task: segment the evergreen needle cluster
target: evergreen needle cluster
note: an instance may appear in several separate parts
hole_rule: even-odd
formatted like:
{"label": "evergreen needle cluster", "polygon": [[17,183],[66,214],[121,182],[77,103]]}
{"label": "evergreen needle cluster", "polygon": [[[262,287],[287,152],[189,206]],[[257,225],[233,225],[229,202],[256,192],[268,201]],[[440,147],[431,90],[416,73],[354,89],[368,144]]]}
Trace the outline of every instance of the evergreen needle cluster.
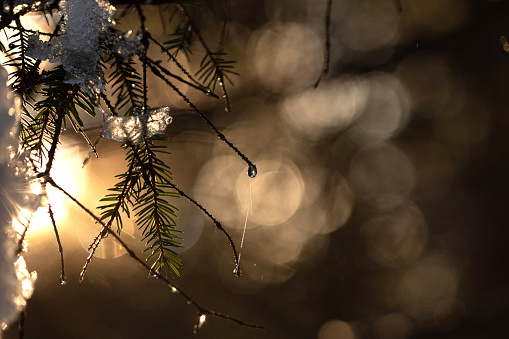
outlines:
{"label": "evergreen needle cluster", "polygon": [[[209,315],[234,321],[242,325],[253,326],[231,317],[202,307],[168,279],[166,274],[178,275],[182,262],[176,251],[182,244],[176,221],[176,209],[171,200],[182,196],[198,207],[227,238],[236,260],[238,255],[231,237],[218,221],[202,206],[174,184],[169,165],[162,160],[167,151],[160,141],[164,139],[161,135],[143,138],[141,142],[127,142],[121,145],[126,154],[127,165],[125,171],[117,175],[117,182],[99,204],[100,216],[96,216],[91,210],[63,189],[50,174],[62,131],[70,126],[83,137],[93,153],[97,154],[95,147],[98,141],[92,143],[87,135],[83,120],[84,115],[95,117],[97,110],[109,115],[141,116],[157,109],[150,106],[150,94],[147,88],[147,77],[154,76],[159,78],[182,98],[185,103],[212,128],[213,132],[244,160],[251,170],[255,165],[227,139],[181,90],[182,86],[188,86],[208,96],[219,98],[214,92],[219,82],[227,111],[231,109],[224,82],[225,77],[232,86],[231,75],[237,74],[233,69],[235,62],[228,59],[225,53],[212,52],[202,37],[187,8],[199,6],[200,0],[170,1],[168,5],[174,12],[168,16],[169,24],[175,27],[164,44],[156,40],[146,30],[143,8],[139,5],[128,5],[120,16],[129,11],[138,12],[140,26],[132,29],[139,32],[134,37],[116,30],[114,20],[91,28],[84,23],[76,22],[98,37],[96,52],[66,51],[65,39],[54,41],[70,31],[66,19],[72,15],[62,15],[52,33],[38,32],[22,25],[21,16],[36,13],[45,16],[50,28],[49,14],[62,11],[59,0],[31,2],[16,6],[14,1],[3,2],[0,24],[0,31],[8,37],[8,44],[0,48],[8,60],[3,64],[9,69],[9,84],[20,99],[22,110],[20,132],[21,149],[36,173],[34,177],[45,185],[49,184],[61,191],[103,227],[90,246],[90,252],[80,276],[82,280],[102,239],[111,234],[131,257],[148,269],[150,274],[160,279],[194,305],[202,316]],[[120,239],[123,224],[122,213],[134,219],[141,233],[149,266]],[[108,19],[111,9],[105,0],[86,0],[86,5],[77,0],[66,0],[66,11],[89,5],[100,20]],[[198,44],[206,53],[195,76],[177,60],[177,56],[183,55],[188,58]],[[148,49],[159,49],[162,58],[166,58],[178,67],[180,74],[175,74],[147,56]],[[89,65],[91,60],[97,60],[97,68],[79,75],[80,65],[72,60],[68,63],[66,53],[82,58],[91,55],[91,59],[83,59]],[[64,285],[67,280],[64,270],[63,251],[51,207],[47,206],[61,253],[62,274],[59,281]],[[61,62],[43,69],[40,64],[47,59]],[[52,45],[58,49],[45,56],[40,53]],[[34,52],[34,46],[43,46]],[[46,37],[45,41],[39,40],[39,36]]]}
{"label": "evergreen needle cluster", "polygon": [[[135,38],[126,37],[113,26],[107,27],[107,34],[101,37],[98,47],[100,71],[108,74],[107,82],[109,91],[99,90],[95,94],[76,83],[70,82],[65,68],[61,65],[48,69],[41,69],[41,60],[30,57],[28,40],[37,32],[23,26],[20,19],[25,14],[35,12],[46,14],[59,9],[59,1],[49,3],[41,2],[14,8],[6,7],[3,12],[0,27],[9,38],[9,46],[0,46],[8,61],[4,64],[10,68],[10,86],[20,96],[22,104],[22,121],[20,136],[23,149],[28,153],[35,170],[40,168],[40,177],[49,176],[61,131],[70,125],[83,136],[95,153],[95,147],[86,134],[82,115],[87,114],[94,117],[97,108],[104,102],[110,114],[139,115],[150,111],[148,91],[146,85],[147,69],[151,70],[154,75],[161,78],[188,103],[189,99],[168,78],[175,79],[183,85],[188,85],[210,96],[218,97],[213,93],[218,82],[222,83],[224,76],[233,85],[228,75],[237,74],[233,70],[234,61],[227,60],[225,53],[212,53],[205,44],[206,53],[194,78],[176,59],[180,52],[188,58],[195,47],[195,41],[204,42],[195,24],[184,6],[198,6],[198,1],[190,1],[173,3],[173,14],[169,16],[170,23],[179,22],[164,44],[157,42],[143,27],[145,18],[140,6],[127,7],[124,12],[136,9],[140,14],[141,28]],[[122,218],[120,212],[133,216],[146,244],[147,259],[153,260],[152,271],[159,272],[163,269],[177,275],[179,267],[182,263],[175,249],[182,246],[179,230],[175,221],[177,208],[171,204],[171,198],[188,195],[175,188],[168,164],[161,160],[161,154],[165,153],[164,147],[155,145],[154,141],[161,136],[146,139],[140,144],[125,143],[127,166],[126,171],[117,175],[118,181],[107,196],[100,203],[101,217],[109,228],[115,224],[118,234],[122,229]],[[187,79],[173,73],[147,57],[149,41],[172,62],[176,63]],[[103,230],[90,246],[91,254],[82,272],[83,276],[101,239],[108,234]],[[52,34],[42,33],[50,36],[49,42],[61,34],[65,20],[60,20]],[[133,49],[127,54],[117,46],[122,43]],[[194,104],[190,103],[193,108],[203,117]],[[189,199],[203,209],[195,200]]]}

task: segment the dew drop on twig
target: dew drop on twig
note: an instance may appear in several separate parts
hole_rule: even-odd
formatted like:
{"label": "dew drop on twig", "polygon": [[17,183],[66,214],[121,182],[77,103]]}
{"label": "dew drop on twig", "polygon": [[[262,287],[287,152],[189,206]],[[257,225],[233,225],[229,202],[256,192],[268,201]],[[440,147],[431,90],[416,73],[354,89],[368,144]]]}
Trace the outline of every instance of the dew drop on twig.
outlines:
{"label": "dew drop on twig", "polygon": [[152,271],[151,276],[154,278],[158,278],[159,274],[160,276],[161,271],[161,267],[160,267],[155,271],[156,272]]}
{"label": "dew drop on twig", "polygon": [[59,278],[59,282],[61,286],[62,285],[63,286],[67,284],[67,277],[65,275],[61,275]]}
{"label": "dew drop on twig", "polygon": [[252,178],[256,177],[257,175],[257,169],[255,165],[253,164],[254,165],[249,165],[248,171],[247,172],[249,177]]}

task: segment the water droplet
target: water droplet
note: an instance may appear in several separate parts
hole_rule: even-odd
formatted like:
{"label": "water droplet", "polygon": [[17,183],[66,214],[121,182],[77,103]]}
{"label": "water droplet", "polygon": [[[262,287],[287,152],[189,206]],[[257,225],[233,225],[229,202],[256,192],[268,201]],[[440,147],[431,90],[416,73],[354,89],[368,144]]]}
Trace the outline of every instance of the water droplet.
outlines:
{"label": "water droplet", "polygon": [[178,291],[176,287],[171,287],[171,292],[173,293],[177,293]]}
{"label": "water droplet", "polygon": [[101,236],[103,239],[108,237],[109,236],[109,232],[105,229],[103,229],[101,233]]}
{"label": "water droplet", "polygon": [[59,282],[61,286],[62,285],[63,286],[67,284],[67,277],[65,275],[61,275],[59,278]]}
{"label": "water droplet", "polygon": [[239,267],[236,267],[233,271],[233,272],[236,277],[240,277],[242,273]]}
{"label": "water droplet", "polygon": [[158,278],[158,274],[159,276],[161,272],[161,267],[159,267],[155,272],[153,271],[151,272],[151,276],[154,278]]}
{"label": "water droplet", "polygon": [[249,177],[253,178],[257,176],[257,169],[255,165],[253,164],[254,165],[250,165],[248,169],[248,173],[247,171]]}

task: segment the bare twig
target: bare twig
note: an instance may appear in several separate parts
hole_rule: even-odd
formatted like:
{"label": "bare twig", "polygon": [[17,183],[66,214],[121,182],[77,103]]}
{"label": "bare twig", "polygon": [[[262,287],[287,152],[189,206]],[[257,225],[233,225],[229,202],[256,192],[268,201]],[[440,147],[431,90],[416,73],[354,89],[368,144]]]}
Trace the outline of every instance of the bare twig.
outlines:
{"label": "bare twig", "polygon": [[144,57],[142,66],[143,74],[143,114],[147,114],[147,63],[146,58],[149,45],[149,41],[147,35],[145,24],[145,16],[141,7],[138,3],[135,6],[139,16],[141,23],[142,36],[141,43],[143,44],[143,48],[142,52]]}
{"label": "bare twig", "polygon": [[23,243],[30,225],[31,218],[27,220],[27,224],[25,226],[24,224],[24,229],[18,242],[18,246],[17,253],[15,254],[19,255],[24,249]]}
{"label": "bare twig", "polygon": [[54,230],[54,231],[58,245],[59,253],[60,251],[61,263],[61,275],[60,280],[61,278],[61,284],[65,284],[67,280],[65,273],[64,257],[63,252],[63,247],[62,247],[58,231],[54,217],[52,209],[50,204],[48,204],[48,211]]}
{"label": "bare twig", "polygon": [[327,3],[325,17],[325,41],[324,56],[324,60],[322,70],[320,75],[314,86],[316,89],[322,81],[327,75],[329,71],[330,63],[331,48],[330,35],[331,14],[332,4],[332,0],[327,0]]}

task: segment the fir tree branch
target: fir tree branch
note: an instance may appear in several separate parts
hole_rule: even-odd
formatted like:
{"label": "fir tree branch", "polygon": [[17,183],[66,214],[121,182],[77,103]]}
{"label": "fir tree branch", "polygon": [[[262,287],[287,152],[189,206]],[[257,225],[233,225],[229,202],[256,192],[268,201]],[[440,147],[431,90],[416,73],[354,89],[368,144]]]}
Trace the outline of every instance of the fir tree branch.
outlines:
{"label": "fir tree branch", "polygon": [[[224,66],[219,65],[218,60],[211,51],[200,32],[199,28],[197,26],[193,21],[189,13],[182,3],[181,1],[177,1],[177,5],[180,10],[188,19],[189,23],[188,23],[191,27],[203,48],[204,48],[206,55],[211,63],[216,73],[212,76],[218,81],[220,86],[223,93],[223,97],[225,102],[225,110],[230,113],[232,110],[229,98],[224,82],[225,77],[224,70]],[[204,62],[202,60],[202,65]]]}
{"label": "fir tree branch", "polygon": [[206,87],[200,84],[196,85],[172,73],[165,68],[166,67],[161,66],[159,62],[154,61],[151,59],[147,57],[146,60],[149,64],[153,66],[158,68],[161,71],[168,76],[172,77],[181,82],[200,91],[204,93],[208,96],[212,96],[216,98],[218,98],[218,96],[209,89]]}
{"label": "fir tree branch", "polygon": [[[213,217],[211,213],[206,210],[203,206],[179,188],[164,176],[158,174],[159,179],[165,182],[174,189],[176,190],[179,195],[184,197],[200,209],[201,211],[207,215],[207,217],[213,221],[217,229],[224,233],[228,240],[232,249],[236,264],[238,261],[238,253],[236,249],[235,245],[230,235],[224,228],[218,220]],[[132,146],[134,157],[138,160],[143,169],[142,172],[144,172],[148,169],[143,168],[145,166],[138,153],[135,147]],[[240,268],[235,274],[240,276]]]}
{"label": "fir tree branch", "polygon": [[[150,64],[147,64],[151,70],[153,74],[157,76],[161,79],[177,93],[209,126],[222,141],[223,141],[232,149],[248,164],[250,171],[256,172],[256,167],[243,153],[238,150],[238,148],[231,143],[200,110],[172,83],[160,73],[158,69]],[[138,57],[143,58],[143,55]]]}
{"label": "fir tree branch", "polygon": [[[56,112],[57,119],[55,125],[55,132],[53,138],[52,144],[49,152],[48,153],[48,161],[46,165],[46,169],[44,173],[47,174],[50,172],[54,158],[57,145],[58,144],[63,122],[65,116],[64,111],[68,109],[72,102],[79,89],[79,85],[74,85],[72,92],[67,99],[59,108]],[[41,132],[44,133],[44,131]]]}
{"label": "fir tree branch", "polygon": [[[160,43],[156,40],[147,32],[149,39],[159,46],[162,52],[164,52],[178,67],[182,72],[198,87],[192,86],[204,92],[207,95],[216,98],[220,98],[208,88],[193,78],[189,73],[167,49]],[[191,86],[187,81],[186,83],[184,79],[181,80],[174,75],[170,75],[168,71],[164,67],[160,66],[161,71],[168,72],[167,75],[172,76],[187,84]]]}
{"label": "fir tree branch", "polygon": [[112,95],[117,94],[117,101],[114,108],[120,109],[125,106],[127,102],[131,102],[131,107],[129,111],[132,111],[132,109],[141,107],[143,103],[142,85],[133,64],[132,60],[125,60],[121,57],[115,54],[109,56],[113,62],[110,67],[113,71],[109,78],[108,83],[112,83]]}
{"label": "fir tree branch", "polygon": [[156,275],[158,279],[165,283],[170,289],[171,292],[180,294],[187,302],[195,307],[200,315],[207,315],[231,321],[243,326],[259,329],[263,329],[267,327],[248,323],[228,315],[224,314],[205,308],[198,303],[174,283],[162,275],[152,270],[151,267],[146,264],[146,262],[139,258],[129,246],[122,240],[118,234],[106,226],[106,224],[92,212],[60,186],[54,182],[54,181],[48,174],[45,178],[45,182],[51,185],[66,195],[71,200],[96,221],[102,225],[104,230],[105,230],[124,248],[131,258],[143,267],[150,273]]}

